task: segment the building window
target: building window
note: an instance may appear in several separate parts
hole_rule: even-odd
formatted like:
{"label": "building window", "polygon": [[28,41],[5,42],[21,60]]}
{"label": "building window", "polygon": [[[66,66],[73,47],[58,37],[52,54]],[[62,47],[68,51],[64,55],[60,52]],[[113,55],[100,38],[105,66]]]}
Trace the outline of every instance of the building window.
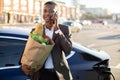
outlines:
{"label": "building window", "polygon": [[28,1],[29,13],[33,13],[33,0],[30,0]]}
{"label": "building window", "polygon": [[17,11],[18,9],[19,11],[19,0],[13,0],[13,10]]}
{"label": "building window", "polygon": [[25,0],[21,0],[21,10],[24,12],[28,11],[27,10],[27,1]]}
{"label": "building window", "polygon": [[35,12],[38,13],[40,12],[40,2],[36,1],[38,2],[35,2]]}
{"label": "building window", "polygon": [[9,0],[4,0],[4,6],[7,7],[11,5],[11,1]]}
{"label": "building window", "polygon": [[11,1],[9,0],[4,0],[4,9],[7,10],[11,10],[11,6],[10,8],[11,4]]}
{"label": "building window", "polygon": [[13,0],[13,4],[16,5],[20,4],[19,3],[19,0]]}
{"label": "building window", "polygon": [[27,5],[27,1],[25,0],[21,0],[21,5]]}

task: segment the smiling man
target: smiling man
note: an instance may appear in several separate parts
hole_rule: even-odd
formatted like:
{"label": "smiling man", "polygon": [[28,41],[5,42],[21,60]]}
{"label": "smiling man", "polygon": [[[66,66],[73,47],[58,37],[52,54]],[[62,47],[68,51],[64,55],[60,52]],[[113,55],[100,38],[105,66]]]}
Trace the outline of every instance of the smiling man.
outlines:
{"label": "smiling man", "polygon": [[72,76],[66,59],[65,56],[65,54],[69,54],[71,50],[72,46],[72,44],[69,38],[70,38],[69,33],[68,27],[67,26],[59,25],[58,22],[57,8],[57,4],[51,1],[49,1],[44,4],[43,13],[43,18],[45,22],[44,26],[43,24],[44,30],[44,35],[48,36],[51,40],[53,40],[55,44],[52,51],[51,52],[44,64],[43,68],[38,71],[32,75],[31,80],[72,80]]}

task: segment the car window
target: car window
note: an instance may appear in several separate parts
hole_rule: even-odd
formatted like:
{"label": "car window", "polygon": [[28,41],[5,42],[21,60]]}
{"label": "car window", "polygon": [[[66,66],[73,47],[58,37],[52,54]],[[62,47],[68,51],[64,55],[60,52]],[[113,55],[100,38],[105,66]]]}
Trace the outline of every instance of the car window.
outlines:
{"label": "car window", "polygon": [[64,22],[63,25],[70,26],[72,25],[72,22]]}
{"label": "car window", "polygon": [[70,26],[74,27],[73,26],[75,25],[72,21]]}
{"label": "car window", "polygon": [[101,59],[100,60],[97,56],[96,58],[95,56],[85,52],[84,51],[82,55],[84,58],[84,60],[89,61],[100,61]]}
{"label": "car window", "polygon": [[80,51],[78,49],[74,48],[73,48],[69,55],[66,56],[66,60],[67,59],[69,64],[72,65],[70,64],[74,65],[73,64],[83,63],[84,61],[84,60],[83,56],[82,56]]}
{"label": "car window", "polygon": [[12,66],[16,65],[14,66],[18,65],[19,60],[23,50],[25,46],[26,41],[14,39],[4,38],[0,38],[0,67],[7,66]]}
{"label": "car window", "polygon": [[39,20],[39,18],[35,18],[35,20]]}

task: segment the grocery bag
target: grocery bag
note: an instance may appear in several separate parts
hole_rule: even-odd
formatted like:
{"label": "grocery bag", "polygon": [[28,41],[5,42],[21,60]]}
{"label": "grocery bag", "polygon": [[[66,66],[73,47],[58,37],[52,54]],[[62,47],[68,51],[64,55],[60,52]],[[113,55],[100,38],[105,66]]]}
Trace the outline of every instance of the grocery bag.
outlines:
{"label": "grocery bag", "polygon": [[[31,75],[31,73],[33,73],[37,71],[42,68],[43,65],[48,56],[51,52],[52,49],[54,45],[54,42],[47,36],[43,35],[43,27],[42,23],[37,23],[35,29],[36,30],[33,30],[30,34],[25,47],[23,54],[21,58],[22,67],[22,71],[27,75]],[[28,67],[24,67],[24,65],[26,66]]]}
{"label": "grocery bag", "polygon": [[54,45],[54,44],[53,40],[51,45],[44,45],[39,43],[33,39],[32,39],[30,35],[29,37],[25,47],[21,60],[21,62],[23,65],[27,65],[31,67],[31,69],[35,72],[42,68],[43,65],[48,56],[51,52],[52,49]]}

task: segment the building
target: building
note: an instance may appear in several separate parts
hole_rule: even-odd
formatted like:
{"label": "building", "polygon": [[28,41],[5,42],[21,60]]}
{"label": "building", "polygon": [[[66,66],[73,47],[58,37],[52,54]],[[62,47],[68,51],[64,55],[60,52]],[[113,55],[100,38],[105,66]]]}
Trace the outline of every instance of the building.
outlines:
{"label": "building", "polygon": [[41,2],[38,0],[0,0],[0,3],[1,7],[0,12],[1,16],[0,17],[2,17],[2,21],[4,21],[6,23],[22,23],[25,22],[23,23],[29,22],[33,22],[33,18],[37,16],[38,16],[38,15],[40,12],[40,8]]}
{"label": "building", "polygon": [[120,13],[115,13],[117,14],[112,14],[112,20],[116,22],[120,22]]}
{"label": "building", "polygon": [[[9,23],[13,24],[14,23],[33,23],[34,19],[37,17],[41,18],[43,5],[47,0],[0,0],[0,23]],[[76,18],[76,7],[72,6],[67,6],[63,3],[59,2],[57,2],[59,6],[59,11],[57,11],[61,14],[59,14],[60,18],[70,19],[75,20]]]}
{"label": "building", "polygon": [[99,8],[86,8],[86,6],[85,5],[81,5],[80,10],[85,12],[86,13],[90,13],[97,16],[106,16],[111,14],[107,9]]}

